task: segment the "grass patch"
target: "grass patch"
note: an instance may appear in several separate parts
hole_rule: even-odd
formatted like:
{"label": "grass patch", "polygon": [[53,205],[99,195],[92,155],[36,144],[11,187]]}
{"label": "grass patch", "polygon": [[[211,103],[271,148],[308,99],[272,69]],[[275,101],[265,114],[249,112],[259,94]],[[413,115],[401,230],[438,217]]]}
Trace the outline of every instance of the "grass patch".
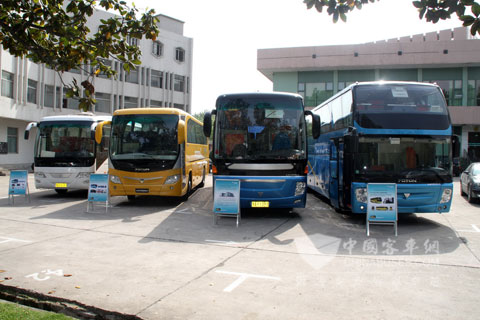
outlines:
{"label": "grass patch", "polygon": [[0,320],[20,320],[18,319],[27,320],[69,320],[73,319],[73,318],[60,314],[44,311],[34,309],[12,303],[4,303],[0,302]]}

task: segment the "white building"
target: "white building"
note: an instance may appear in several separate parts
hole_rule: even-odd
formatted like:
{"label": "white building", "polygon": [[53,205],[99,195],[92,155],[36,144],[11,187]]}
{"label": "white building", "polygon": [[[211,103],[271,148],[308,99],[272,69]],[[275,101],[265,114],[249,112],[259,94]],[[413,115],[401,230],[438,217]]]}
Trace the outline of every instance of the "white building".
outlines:
{"label": "white building", "polygon": [[[110,114],[117,109],[137,107],[174,107],[190,112],[191,107],[193,39],[183,36],[183,22],[165,15],[158,15],[160,33],[156,41],[145,39],[130,39],[142,50],[141,65],[127,75],[119,62],[111,61],[113,67],[119,73],[117,79],[109,79],[101,75],[94,79],[96,104],[94,112],[99,115]],[[12,56],[0,46],[0,67],[2,80],[0,86],[0,170],[30,168],[33,161],[34,139],[24,140],[23,135],[26,125],[32,121],[39,121],[43,116],[79,113],[78,102],[72,99],[66,99],[61,79],[57,73],[43,65],[36,64],[27,59]],[[89,30],[97,30],[101,19],[106,19],[114,15],[103,11],[96,11],[89,21]],[[74,77],[79,84],[88,77],[83,71],[73,70],[74,72],[67,72],[62,77],[64,83],[69,84]]]}

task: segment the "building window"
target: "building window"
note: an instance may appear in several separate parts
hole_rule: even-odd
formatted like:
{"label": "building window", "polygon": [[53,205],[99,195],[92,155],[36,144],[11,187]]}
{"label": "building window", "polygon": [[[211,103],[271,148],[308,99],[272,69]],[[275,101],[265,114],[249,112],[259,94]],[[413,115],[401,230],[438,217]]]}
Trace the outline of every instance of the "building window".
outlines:
{"label": "building window", "polygon": [[152,54],[158,57],[162,56],[163,54],[163,44],[161,42],[157,41],[153,41],[152,48]]}
{"label": "building window", "polygon": [[153,107],[162,107],[162,101],[156,100],[150,100],[150,106]]}
{"label": "building window", "polygon": [[177,47],[176,49],[176,53],[175,60],[180,62],[184,62],[185,60],[185,50],[183,48]]}
{"label": "building window", "polygon": [[305,106],[310,107],[314,107],[324,101],[333,96],[333,83],[329,82],[320,82],[316,83],[298,83],[298,93],[302,95],[304,99]]}
{"label": "building window", "polygon": [[[101,59],[102,60],[101,62],[106,66],[112,68],[112,62],[111,60]],[[98,75],[98,77],[103,78],[108,78],[107,74],[104,73],[106,72],[100,72]],[[92,68],[91,72],[93,73],[96,71]],[[96,66],[95,69],[97,68]]]}
{"label": "building window", "polygon": [[2,70],[2,85],[1,92],[2,96],[13,98],[14,78],[14,77],[13,73],[7,72]]}
{"label": "building window", "polygon": [[30,79],[28,79],[27,101],[28,102],[36,104],[37,102],[37,90],[38,82],[34,80]]}
{"label": "building window", "polygon": [[49,85],[45,85],[44,102],[44,106],[53,108],[54,106],[54,86]]}
{"label": "building window", "polygon": [[78,98],[67,98],[66,95],[66,91],[65,89],[63,93],[62,106],[63,108],[67,108],[75,110],[77,110],[79,109],[79,105],[80,103]]}
{"label": "building window", "polygon": [[18,128],[7,127],[7,137],[8,153],[18,153]]}
{"label": "building window", "polygon": [[480,80],[468,80],[468,92],[467,96],[468,98],[467,105],[470,106],[480,106]]}
{"label": "building window", "polygon": [[163,82],[163,72],[154,70],[151,70],[151,86],[153,87],[162,88]]}
{"label": "building window", "polygon": [[183,76],[175,75],[174,82],[174,90],[180,92],[184,92],[185,84],[185,77]]}
{"label": "building window", "polygon": [[344,89],[350,85],[354,83],[352,82],[338,82],[338,91],[340,91]]}
{"label": "building window", "polygon": [[462,96],[463,98],[462,89],[462,80],[429,80],[425,82],[431,83],[435,83],[441,88],[446,100],[448,106],[462,106]]}
{"label": "building window", "polygon": [[129,36],[127,36],[127,43],[132,46],[138,46],[139,44],[139,39]]}
{"label": "building window", "polygon": [[96,99],[95,107],[95,111],[101,112],[110,113],[111,95],[107,93],[96,92],[95,95],[95,101]]}
{"label": "building window", "polygon": [[126,73],[125,81],[128,82],[138,84],[139,80],[139,74],[138,69],[134,70],[130,70],[130,72],[128,73]]}
{"label": "building window", "polygon": [[138,98],[134,97],[125,96],[124,99],[124,108],[137,108],[138,106]]}

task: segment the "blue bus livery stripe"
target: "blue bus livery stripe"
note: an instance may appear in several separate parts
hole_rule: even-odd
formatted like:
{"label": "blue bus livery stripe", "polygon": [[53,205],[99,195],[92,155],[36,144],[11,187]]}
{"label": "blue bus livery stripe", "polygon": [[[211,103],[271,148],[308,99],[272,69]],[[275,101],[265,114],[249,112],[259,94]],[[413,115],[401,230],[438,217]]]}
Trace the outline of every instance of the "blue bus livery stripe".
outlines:
{"label": "blue bus livery stripe", "polygon": [[[373,135],[419,135],[442,136],[451,136],[452,132],[451,125],[448,129],[442,130],[433,130],[411,129],[372,129],[360,127],[358,123],[354,120],[354,125],[357,130],[358,134]],[[344,130],[340,130],[342,136]]]}

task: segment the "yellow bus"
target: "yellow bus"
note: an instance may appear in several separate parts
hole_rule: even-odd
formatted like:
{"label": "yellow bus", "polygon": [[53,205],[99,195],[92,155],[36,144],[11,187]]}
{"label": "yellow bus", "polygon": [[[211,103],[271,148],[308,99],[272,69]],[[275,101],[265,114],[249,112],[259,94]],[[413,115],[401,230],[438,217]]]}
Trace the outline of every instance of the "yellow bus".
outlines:
{"label": "yellow bus", "polygon": [[203,123],[196,119],[191,115],[179,109],[171,108],[134,108],[132,109],[123,109],[115,111],[111,121],[104,121],[97,126],[95,134],[96,141],[101,141],[103,125],[111,125],[109,156],[109,188],[110,196],[127,196],[129,200],[134,200],[136,196],[143,195],[166,196],[175,196],[187,198],[193,189],[197,187],[203,187],[209,166],[207,140],[203,133]]}

